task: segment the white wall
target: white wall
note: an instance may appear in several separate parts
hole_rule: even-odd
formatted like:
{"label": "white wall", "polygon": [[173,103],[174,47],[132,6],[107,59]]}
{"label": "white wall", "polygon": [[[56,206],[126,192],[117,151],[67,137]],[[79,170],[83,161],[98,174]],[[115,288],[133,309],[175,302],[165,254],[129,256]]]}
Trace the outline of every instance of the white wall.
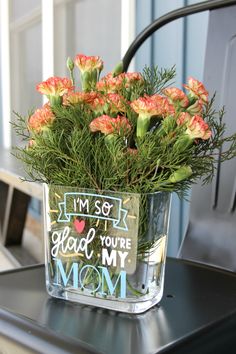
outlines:
{"label": "white wall", "polygon": [[[117,63],[121,57],[121,0],[54,0],[54,69],[51,75],[63,76],[67,75],[66,60],[68,56],[74,58],[77,53],[83,53],[89,55],[100,55],[104,61],[105,65],[104,73],[110,71]],[[43,104],[41,95],[36,92],[35,88],[36,84],[42,81],[43,77],[42,14],[42,0],[9,0],[10,18],[10,46],[11,68],[11,111],[15,110],[23,115],[27,115],[28,111]],[[1,78],[0,81],[0,146],[2,145],[3,137],[1,130],[3,118],[2,115],[1,103],[3,91],[1,89]],[[12,145],[21,144],[13,131],[11,134]],[[14,121],[14,114],[11,114],[11,120]],[[0,44],[0,51],[5,49]]]}

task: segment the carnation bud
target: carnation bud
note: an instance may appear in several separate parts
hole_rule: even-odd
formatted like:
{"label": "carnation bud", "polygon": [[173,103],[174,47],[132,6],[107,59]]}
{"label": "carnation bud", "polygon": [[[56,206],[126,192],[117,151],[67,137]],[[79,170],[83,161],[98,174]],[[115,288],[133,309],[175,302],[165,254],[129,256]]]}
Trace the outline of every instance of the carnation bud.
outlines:
{"label": "carnation bud", "polygon": [[122,73],[124,69],[123,61],[120,61],[115,67],[112,72],[113,76],[114,77],[115,77]]}
{"label": "carnation bud", "polygon": [[66,62],[67,66],[68,70],[69,70],[71,82],[72,82],[72,85],[74,85],[75,81],[73,72],[74,68],[74,64],[73,60],[69,57],[67,59],[67,64]]}
{"label": "carnation bud", "polygon": [[36,145],[36,141],[34,139],[30,139],[26,148],[28,150],[29,150],[35,147]]}
{"label": "carnation bud", "polygon": [[110,135],[106,135],[104,139],[105,142],[107,146],[113,145],[117,140],[117,136],[113,134],[108,134]]}
{"label": "carnation bud", "polygon": [[186,150],[191,146],[193,145],[194,139],[192,139],[189,135],[185,134],[179,136],[175,143],[174,144],[173,149],[179,153],[181,153]]}
{"label": "carnation bud", "polygon": [[173,173],[171,175],[168,180],[169,181],[172,183],[175,183],[180,182],[188,178],[192,175],[192,170],[190,166],[183,166],[181,167]]}
{"label": "carnation bud", "polygon": [[169,116],[165,118],[162,123],[162,127],[165,132],[165,133],[169,133],[169,132],[174,130],[176,127],[176,121],[174,117],[170,116]]}
{"label": "carnation bud", "polygon": [[67,59],[67,64],[66,62],[67,66],[67,67],[69,71],[73,71],[74,67],[74,63],[72,59],[69,57]]}

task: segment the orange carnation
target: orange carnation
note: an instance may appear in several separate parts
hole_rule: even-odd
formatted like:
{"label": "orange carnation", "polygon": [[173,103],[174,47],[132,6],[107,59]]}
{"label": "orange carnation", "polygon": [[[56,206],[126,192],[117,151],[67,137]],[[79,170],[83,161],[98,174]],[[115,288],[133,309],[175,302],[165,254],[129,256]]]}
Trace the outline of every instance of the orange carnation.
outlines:
{"label": "orange carnation", "polygon": [[141,97],[130,104],[134,111],[140,115],[145,116],[143,115],[148,116],[150,117],[155,115],[158,116],[166,116],[169,114],[173,114],[174,112],[174,106],[170,105],[167,99],[168,98],[163,97],[159,95],[154,95],[152,96],[147,96]]}
{"label": "orange carnation", "polygon": [[104,97],[99,93],[95,92],[90,92],[90,97],[89,97],[87,102],[92,110],[96,113],[94,114],[102,113],[104,111],[105,101]]}
{"label": "orange carnation", "polygon": [[90,72],[97,69],[100,72],[103,68],[103,62],[99,56],[87,56],[82,54],[78,54],[75,59],[75,65],[80,68],[81,73],[88,72]]}
{"label": "orange carnation", "polygon": [[80,92],[71,92],[63,96],[63,105],[67,106],[72,105],[81,104],[86,102],[87,94],[88,93]]}
{"label": "orange carnation", "polygon": [[173,115],[175,112],[174,106],[173,105],[169,103],[168,99],[160,95],[156,94],[157,95],[150,96],[151,98],[156,104],[158,108],[159,112],[157,115],[159,115],[165,117],[169,115]]}
{"label": "orange carnation", "polygon": [[73,88],[74,88],[70,79],[66,78],[54,77],[50,77],[50,78],[43,82],[42,82],[36,86],[36,88],[39,92],[48,96],[62,96],[67,93],[73,90]]}
{"label": "orange carnation", "polygon": [[143,82],[143,78],[141,74],[137,72],[133,72],[129,73],[120,74],[123,75],[123,79],[125,82],[125,86],[126,88],[130,86],[134,83],[138,81],[141,82]]}
{"label": "orange carnation", "polygon": [[47,104],[40,109],[37,109],[34,113],[29,119],[28,123],[28,127],[29,129],[38,133],[48,128],[49,125],[51,125],[55,118],[55,117],[49,105]]}
{"label": "orange carnation", "polygon": [[180,106],[184,108],[188,106],[189,102],[189,101],[185,93],[181,90],[177,88],[173,87],[171,88],[167,88],[163,90],[164,95],[166,95],[169,99],[172,104],[176,104],[176,103],[180,105]]}
{"label": "orange carnation", "polygon": [[159,112],[159,108],[156,104],[150,97],[146,96],[147,97],[141,97],[131,103],[130,105],[135,112],[140,115],[146,115],[151,116],[155,115]]}
{"label": "orange carnation", "polygon": [[[94,103],[97,99],[101,99],[101,95],[98,94],[100,93],[94,92],[71,92],[63,96],[63,104],[65,105],[69,105],[82,104],[84,103],[93,105]],[[104,105],[104,100],[103,103]]]}
{"label": "orange carnation", "polygon": [[183,85],[190,93],[190,97],[200,99],[204,102],[202,103],[207,103],[208,101],[208,92],[205,88],[203,84],[199,81],[191,77],[188,80],[188,85]]}
{"label": "orange carnation", "polygon": [[189,121],[190,123],[191,118],[192,118],[190,114],[187,112],[181,112],[178,117],[176,121],[177,125],[183,125],[188,123]]}
{"label": "orange carnation", "polygon": [[112,73],[109,73],[98,82],[96,88],[100,91],[108,93],[118,93],[121,88],[124,87],[128,88],[134,83],[138,81],[143,81],[142,75],[140,73],[134,72],[132,73],[122,73],[114,77]]}
{"label": "orange carnation", "polygon": [[212,134],[210,129],[207,123],[205,122],[204,122],[203,118],[197,115],[193,116],[187,126],[186,134],[190,136],[189,137],[193,139],[200,138],[204,140],[206,140],[210,138]]}
{"label": "orange carnation", "polygon": [[112,73],[110,73],[105,76],[98,82],[97,83],[96,87],[98,91],[109,93],[117,93],[122,87],[124,80],[124,74],[121,74],[115,77],[114,78]]}
{"label": "orange carnation", "polygon": [[192,105],[187,108],[187,112],[189,112],[193,117],[193,115],[197,115],[202,114],[203,108],[203,103],[201,99],[199,99],[195,101]]}
{"label": "orange carnation", "polygon": [[124,97],[118,94],[114,93],[109,93],[106,95],[106,99],[108,106],[108,111],[111,113],[126,112],[126,108],[125,101]]}
{"label": "orange carnation", "polygon": [[118,116],[117,118],[113,118],[107,115],[103,115],[101,116],[96,118],[91,122],[89,126],[91,131],[94,132],[100,131],[102,133],[106,135],[112,134],[116,134],[127,133],[131,130],[131,126],[127,118],[122,116]]}

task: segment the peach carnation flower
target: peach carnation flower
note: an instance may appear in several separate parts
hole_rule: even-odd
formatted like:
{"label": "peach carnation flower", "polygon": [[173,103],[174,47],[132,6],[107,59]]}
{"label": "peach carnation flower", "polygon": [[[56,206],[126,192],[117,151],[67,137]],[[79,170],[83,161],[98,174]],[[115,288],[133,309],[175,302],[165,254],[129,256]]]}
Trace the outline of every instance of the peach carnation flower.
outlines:
{"label": "peach carnation flower", "polygon": [[122,73],[114,77],[112,73],[109,73],[105,76],[98,82],[96,88],[100,91],[108,93],[117,93],[123,87],[129,88],[134,82],[139,81],[143,81],[142,75],[140,73],[134,72],[132,73]]}
{"label": "peach carnation flower", "polygon": [[197,115],[202,114],[203,108],[203,103],[201,99],[196,100],[192,105],[187,108],[187,112],[191,114],[193,117],[193,115]]}
{"label": "peach carnation flower", "polygon": [[113,118],[107,115],[103,115],[101,116],[96,118],[91,122],[89,126],[91,131],[94,132],[100,131],[102,133],[106,135],[113,134],[127,133],[131,130],[131,126],[127,118],[122,116],[118,116],[117,118]]}
{"label": "peach carnation flower", "polygon": [[70,79],[66,78],[54,77],[50,77],[50,78],[43,82],[42,82],[36,86],[37,91],[48,96],[62,96],[67,93],[73,90],[73,88],[74,88]]}
{"label": "peach carnation flower", "polygon": [[175,113],[175,109],[173,105],[169,103],[169,101],[167,98],[157,94],[154,95],[149,97],[153,100],[156,104],[159,110],[159,113],[156,114],[165,117],[169,115],[173,115]]}
{"label": "peach carnation flower", "polygon": [[125,101],[124,97],[118,94],[114,93],[108,93],[106,96],[106,100],[108,107],[108,109],[107,109],[110,113],[125,112],[126,112],[126,108]]}
{"label": "peach carnation flower", "polygon": [[29,129],[38,133],[49,128],[47,127],[50,126],[54,120],[56,118],[55,117],[49,105],[47,104],[40,109],[37,109],[34,113],[34,114],[30,116],[28,123],[28,127]]}
{"label": "peach carnation flower", "polygon": [[123,79],[125,82],[125,86],[126,88],[130,86],[134,83],[138,81],[143,82],[143,78],[141,74],[137,72],[133,72],[129,73],[124,73],[120,75],[123,75]]}
{"label": "peach carnation flower", "polygon": [[69,105],[82,104],[84,103],[93,105],[94,101],[101,98],[101,96],[99,93],[91,91],[92,92],[71,92],[63,96],[63,104],[65,105]]}
{"label": "peach carnation flower", "polygon": [[86,102],[88,93],[83,92],[71,92],[63,96],[63,105],[67,106],[72,105],[81,104]]}
{"label": "peach carnation flower", "polygon": [[159,95],[154,95],[152,96],[147,96],[141,97],[131,103],[130,105],[134,111],[140,115],[144,115],[150,117],[155,115],[160,116],[165,116],[169,114],[173,114],[174,110],[173,106],[171,106],[166,98]]}
{"label": "peach carnation flower", "polygon": [[188,84],[187,85],[183,85],[190,93],[190,97],[201,99],[205,105],[208,101],[208,92],[205,88],[203,84],[199,81],[195,79],[192,77],[191,76],[188,80]]}
{"label": "peach carnation flower", "polygon": [[210,138],[212,134],[210,129],[208,125],[203,119],[203,118],[197,115],[196,115],[192,117],[190,121],[187,125],[187,129],[185,133],[192,139],[200,138],[204,140],[206,140]]}
{"label": "peach carnation flower", "polygon": [[192,118],[190,114],[187,112],[181,112],[178,117],[176,121],[177,125],[183,125],[188,123],[189,121],[190,123],[191,118]]}
{"label": "peach carnation flower", "polygon": [[181,90],[177,88],[173,87],[171,88],[167,88],[163,90],[164,95],[166,95],[169,99],[172,104],[178,104],[182,107],[185,108],[188,106],[189,102],[189,101],[185,93]]}
{"label": "peach carnation flower", "polygon": [[168,101],[168,99],[159,95],[147,96],[138,98],[137,100],[133,101],[130,105],[135,112],[138,113],[137,130],[137,137],[143,138],[148,130],[150,124],[150,120],[152,116],[158,116],[165,117],[174,113],[174,108]]}
{"label": "peach carnation flower", "polygon": [[110,73],[105,76],[98,82],[97,83],[96,87],[98,91],[100,91],[108,93],[117,93],[122,87],[124,80],[124,74],[121,74],[115,77],[114,78],[112,73]]}
{"label": "peach carnation flower", "polygon": [[104,97],[99,93],[95,92],[90,92],[90,96],[87,102],[92,110],[97,114],[102,113],[104,111],[105,101]]}
{"label": "peach carnation flower", "polygon": [[147,115],[151,117],[151,116],[156,115],[159,111],[159,106],[158,108],[156,104],[150,97],[146,96],[145,97],[141,97],[134,101],[130,104],[131,107],[137,114],[142,115]]}
{"label": "peach carnation flower", "polygon": [[86,72],[90,72],[94,70],[98,70],[100,72],[103,68],[103,62],[99,56],[87,56],[82,54],[78,54],[75,59],[74,61],[76,66],[79,68],[82,74]]}

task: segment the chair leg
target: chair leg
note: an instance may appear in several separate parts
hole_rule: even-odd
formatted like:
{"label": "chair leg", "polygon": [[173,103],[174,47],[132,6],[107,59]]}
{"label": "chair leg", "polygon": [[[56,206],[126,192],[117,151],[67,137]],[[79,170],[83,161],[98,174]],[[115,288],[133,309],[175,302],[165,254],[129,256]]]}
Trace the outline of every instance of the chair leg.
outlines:
{"label": "chair leg", "polygon": [[5,216],[6,206],[8,195],[9,185],[1,181],[0,182],[0,218],[0,233],[1,243],[3,243],[3,228],[4,220]]}
{"label": "chair leg", "polygon": [[21,245],[22,239],[28,208],[30,197],[24,193],[16,189],[9,185],[7,193],[6,202],[2,204],[5,205],[5,210],[1,210],[2,214],[1,215],[1,219],[4,213],[4,217],[2,223],[2,242],[4,246]]}

